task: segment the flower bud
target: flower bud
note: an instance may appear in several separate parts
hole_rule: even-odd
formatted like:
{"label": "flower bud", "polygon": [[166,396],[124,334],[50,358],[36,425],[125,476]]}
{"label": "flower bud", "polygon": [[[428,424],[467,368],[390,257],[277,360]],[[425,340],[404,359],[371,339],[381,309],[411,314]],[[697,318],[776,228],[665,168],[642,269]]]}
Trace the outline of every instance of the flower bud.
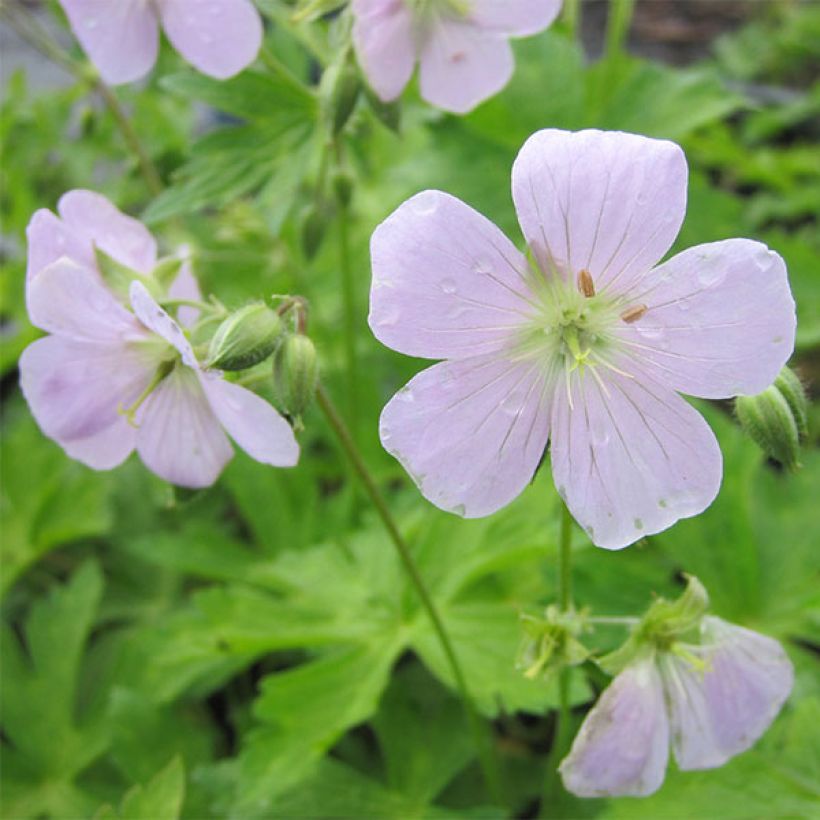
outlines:
{"label": "flower bud", "polygon": [[799,466],[799,443],[801,435],[805,435],[807,424],[807,402],[803,388],[795,374],[785,367],[779,375],[774,384],[758,395],[737,397],[735,404],[735,409],[738,420],[743,429],[769,457],[781,463],[788,469],[794,469]]}
{"label": "flower bud", "polygon": [[296,428],[301,429],[301,416],[314,396],[318,378],[318,362],[315,347],[309,338],[300,334],[287,336],[276,352],[273,365],[274,388],[282,410],[292,419]]}
{"label": "flower bud", "polygon": [[401,122],[401,111],[399,102],[383,102],[370,88],[366,86],[365,93],[369,106],[379,121],[389,129],[397,134],[400,130]]}
{"label": "flower bud", "polygon": [[272,354],[282,333],[282,322],[279,316],[264,303],[252,303],[235,312],[222,322],[213,337],[210,344],[207,366],[222,370],[235,371],[249,368],[263,361]]}
{"label": "flower bud", "polygon": [[358,98],[361,86],[358,71],[348,58],[344,57],[327,68],[321,80],[320,89],[328,123],[334,136],[340,133],[346,124],[352,113]]}
{"label": "flower bud", "polygon": [[354,184],[351,175],[347,172],[343,170],[337,170],[333,176],[332,182],[335,195],[337,200],[342,207],[348,207],[352,199],[353,189]]}
{"label": "flower bud", "polygon": [[301,231],[301,243],[303,252],[308,260],[313,259],[318,252],[324,239],[330,218],[327,205],[321,204],[311,205],[306,208],[302,216]]}

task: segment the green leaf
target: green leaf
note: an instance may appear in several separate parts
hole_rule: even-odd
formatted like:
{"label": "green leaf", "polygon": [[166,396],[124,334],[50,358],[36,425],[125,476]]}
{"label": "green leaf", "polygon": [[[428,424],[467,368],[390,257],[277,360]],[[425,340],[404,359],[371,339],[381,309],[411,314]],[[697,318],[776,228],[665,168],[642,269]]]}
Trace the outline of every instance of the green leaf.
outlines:
{"label": "green leaf", "polygon": [[179,820],[184,796],[185,784],[184,769],[181,759],[176,757],[144,785],[135,785],[124,796],[117,812],[107,806],[99,810],[95,816],[95,820],[109,820],[109,818],[121,818],[121,820]]}

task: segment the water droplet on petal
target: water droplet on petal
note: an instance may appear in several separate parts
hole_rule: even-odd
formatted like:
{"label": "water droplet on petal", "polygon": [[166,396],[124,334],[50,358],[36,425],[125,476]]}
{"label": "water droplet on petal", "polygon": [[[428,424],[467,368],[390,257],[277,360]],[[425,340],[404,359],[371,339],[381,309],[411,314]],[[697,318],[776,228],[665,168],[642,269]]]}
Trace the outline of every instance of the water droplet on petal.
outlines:
{"label": "water droplet on petal", "polygon": [[450,295],[456,293],[457,288],[454,280],[448,278],[441,281],[440,286],[441,290],[446,294]]}
{"label": "water droplet on petal", "polygon": [[697,279],[700,285],[704,287],[712,287],[721,283],[725,277],[725,271],[720,267],[714,264],[709,264],[708,260],[704,260],[702,267],[698,270]]}
{"label": "water droplet on petal", "polygon": [[413,211],[418,215],[423,216],[428,216],[432,214],[437,210],[438,204],[437,198],[432,195],[420,195],[412,199],[410,203]]}

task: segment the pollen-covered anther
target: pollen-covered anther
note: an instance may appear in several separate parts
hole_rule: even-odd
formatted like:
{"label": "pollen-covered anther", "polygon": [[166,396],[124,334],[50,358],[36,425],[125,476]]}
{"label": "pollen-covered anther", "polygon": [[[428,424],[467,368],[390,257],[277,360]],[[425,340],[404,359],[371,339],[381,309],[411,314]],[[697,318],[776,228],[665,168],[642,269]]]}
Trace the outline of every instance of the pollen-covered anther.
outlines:
{"label": "pollen-covered anther", "polygon": [[637,305],[634,305],[628,308],[620,314],[620,317],[625,323],[630,324],[635,322],[645,315],[648,310],[648,306],[644,304]]}
{"label": "pollen-covered anther", "polygon": [[595,289],[593,280],[590,272],[583,268],[579,273],[577,279],[578,291],[588,298],[595,296]]}

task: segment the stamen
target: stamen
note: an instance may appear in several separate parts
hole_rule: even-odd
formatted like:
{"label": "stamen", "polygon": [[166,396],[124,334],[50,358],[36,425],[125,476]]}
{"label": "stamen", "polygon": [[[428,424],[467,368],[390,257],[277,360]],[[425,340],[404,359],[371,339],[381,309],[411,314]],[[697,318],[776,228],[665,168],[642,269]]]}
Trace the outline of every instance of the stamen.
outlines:
{"label": "stamen", "polygon": [[640,304],[629,307],[621,313],[620,317],[624,322],[629,324],[633,323],[642,317],[648,310],[648,306],[644,304]]}
{"label": "stamen", "polygon": [[577,279],[578,290],[587,298],[595,297],[595,289],[593,280],[589,271],[582,269],[579,273]]}
{"label": "stamen", "polygon": [[176,363],[176,360],[168,360],[160,364],[150,382],[130,407],[126,408],[119,404],[117,410],[119,414],[125,416],[128,424],[135,428],[138,427],[135,420],[136,413],[154,390],[165,378],[173,369]]}

